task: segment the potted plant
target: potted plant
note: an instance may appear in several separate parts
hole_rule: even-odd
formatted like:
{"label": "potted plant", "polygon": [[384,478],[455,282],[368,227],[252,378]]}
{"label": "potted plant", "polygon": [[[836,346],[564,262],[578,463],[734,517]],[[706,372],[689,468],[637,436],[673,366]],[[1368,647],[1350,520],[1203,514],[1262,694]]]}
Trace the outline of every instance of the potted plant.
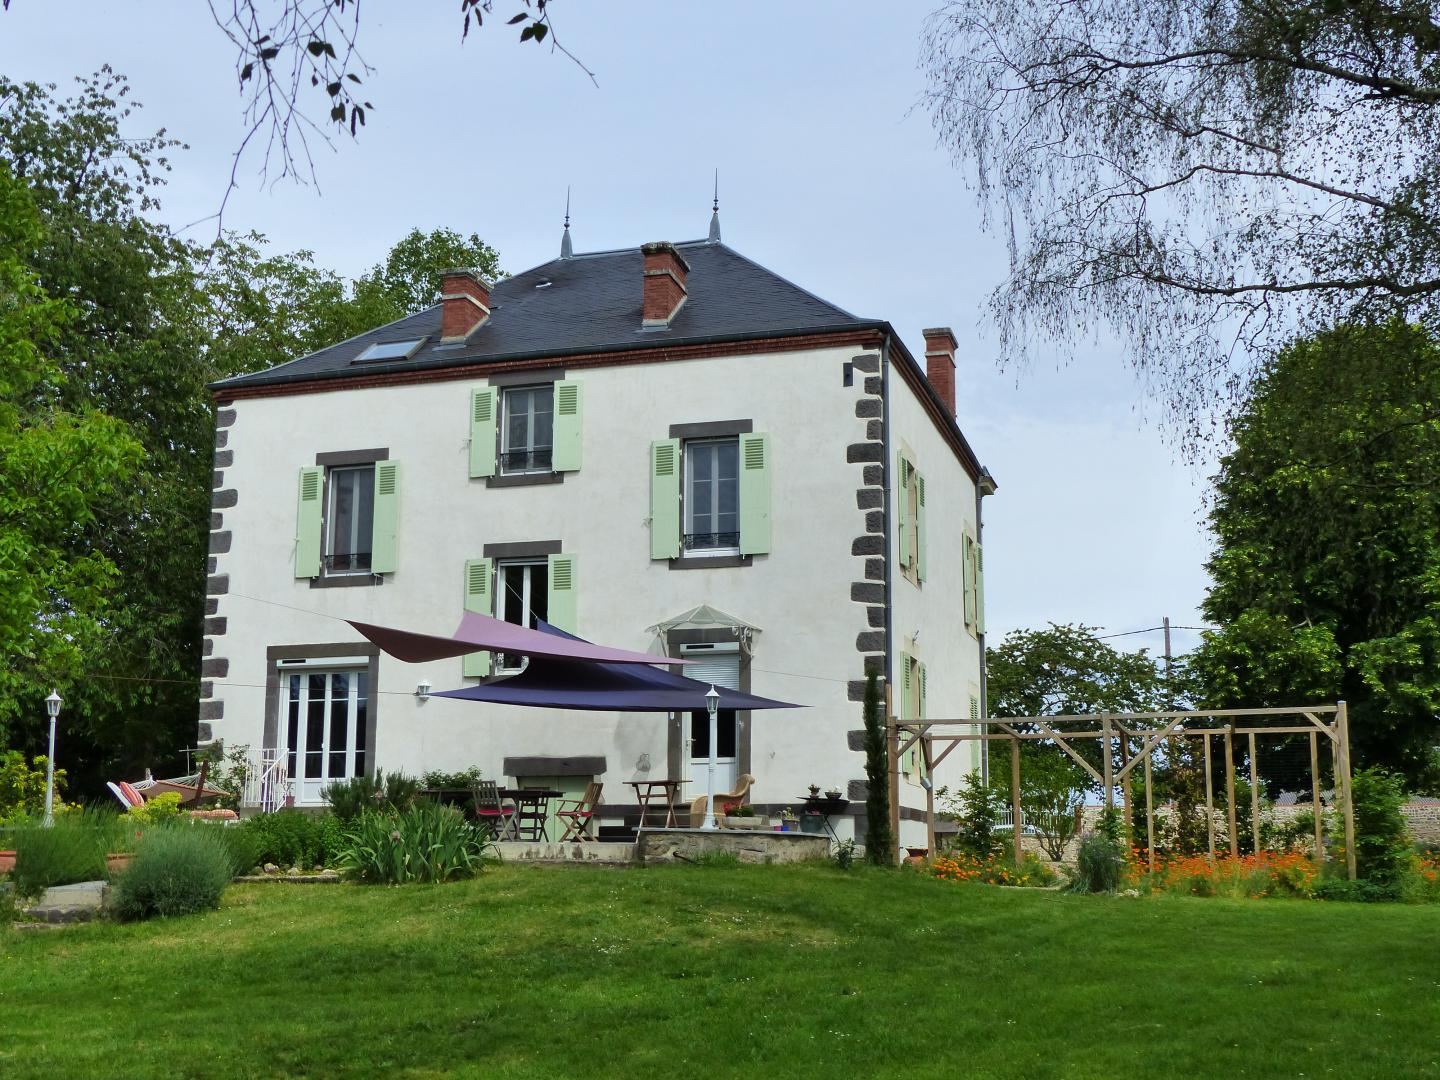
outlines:
{"label": "potted plant", "polygon": [[782,811],[780,819],[780,826],[782,831],[789,832],[794,832],[799,830],[799,820],[793,809],[787,808]]}
{"label": "potted plant", "polygon": [[809,787],[809,793],[812,798],[817,798],[820,794],[820,789],[818,784],[811,784]]}
{"label": "potted plant", "polygon": [[727,803],[723,805],[724,815],[724,823],[726,827],[738,829],[751,829],[764,828],[768,823],[768,819],[758,816],[753,806],[734,803]]}
{"label": "potted plant", "polygon": [[808,811],[800,818],[801,826],[801,832],[808,834],[823,834],[823,824],[822,819],[818,811]]}
{"label": "potted plant", "polygon": [[841,790],[832,787],[825,792],[827,799],[834,801],[839,800],[842,796]]}
{"label": "potted plant", "polygon": [[16,852],[13,850],[0,850],[0,875],[9,874],[14,870],[16,862]]}

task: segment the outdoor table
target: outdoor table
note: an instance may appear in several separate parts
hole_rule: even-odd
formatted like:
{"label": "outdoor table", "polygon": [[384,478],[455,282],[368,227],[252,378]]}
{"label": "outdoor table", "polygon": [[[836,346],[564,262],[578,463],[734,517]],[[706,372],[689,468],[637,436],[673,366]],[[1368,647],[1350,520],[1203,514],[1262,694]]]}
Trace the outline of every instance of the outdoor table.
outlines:
{"label": "outdoor table", "polygon": [[676,827],[675,800],[681,786],[688,783],[688,780],[666,780],[655,780],[626,781],[635,791],[640,808],[639,828],[645,827],[645,819],[649,808],[663,797],[665,810],[664,827]]}
{"label": "outdoor table", "polygon": [[524,839],[549,841],[546,819],[550,800],[563,797],[565,793],[555,789],[527,788],[503,788],[498,790],[502,801],[508,799],[514,802],[516,809],[512,817],[516,839],[521,839],[520,830],[522,819],[522,801],[531,803],[534,809],[524,816],[530,822],[535,835]]}
{"label": "outdoor table", "polygon": [[821,817],[823,828],[828,831],[834,841],[838,843],[838,837],[831,822],[832,815],[843,813],[850,800],[842,798],[831,798],[827,796],[805,796],[803,800],[807,811],[816,811]]}

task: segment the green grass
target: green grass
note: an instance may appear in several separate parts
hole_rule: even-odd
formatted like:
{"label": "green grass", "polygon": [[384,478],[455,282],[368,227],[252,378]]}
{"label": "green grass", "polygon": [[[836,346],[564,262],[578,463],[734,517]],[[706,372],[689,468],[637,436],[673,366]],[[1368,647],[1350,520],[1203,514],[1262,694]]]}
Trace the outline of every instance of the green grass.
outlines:
{"label": "green grass", "polygon": [[218,913],[131,925],[96,924],[59,933],[0,932],[0,1077],[385,1076],[758,1078],[853,1077],[1440,1077],[1440,908],[1298,902],[1090,897],[939,882],[915,874],[813,867],[615,870],[505,866],[462,884],[403,887],[252,885],[231,888]]}

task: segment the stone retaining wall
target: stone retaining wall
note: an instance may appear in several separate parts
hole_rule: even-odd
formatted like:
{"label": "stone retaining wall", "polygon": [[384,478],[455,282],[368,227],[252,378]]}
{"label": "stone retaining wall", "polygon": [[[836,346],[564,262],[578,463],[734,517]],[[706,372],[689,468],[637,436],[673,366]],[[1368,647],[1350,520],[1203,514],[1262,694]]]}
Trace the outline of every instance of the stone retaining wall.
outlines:
{"label": "stone retaining wall", "polygon": [[730,852],[743,863],[758,864],[786,863],[829,858],[831,842],[827,836],[811,834],[729,830],[644,830],[639,834],[636,845],[636,860],[647,865],[677,861],[695,862],[704,854],[712,852]]}

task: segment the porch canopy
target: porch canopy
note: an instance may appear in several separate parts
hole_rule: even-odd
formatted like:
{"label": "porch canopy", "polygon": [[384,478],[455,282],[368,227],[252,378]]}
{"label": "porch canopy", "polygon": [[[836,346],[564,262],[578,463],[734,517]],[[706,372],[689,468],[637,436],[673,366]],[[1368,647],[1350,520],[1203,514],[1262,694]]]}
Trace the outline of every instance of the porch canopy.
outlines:
{"label": "porch canopy", "polygon": [[[431,696],[513,705],[597,711],[644,712],[704,711],[710,684],[649,666],[561,659],[536,652],[521,672],[471,687],[435,693]],[[806,707],[717,686],[720,710],[751,710]],[[589,644],[542,622],[538,634],[581,645]],[[651,664],[673,662],[668,657],[650,657]]]}
{"label": "porch canopy", "polygon": [[482,651],[491,651],[564,661],[602,662],[607,665],[672,665],[693,663],[687,660],[597,645],[553,630],[546,632],[507,622],[475,612],[465,612],[455,632],[449,637],[419,633],[353,620],[345,620],[381,650],[403,662],[416,663],[445,659]]}

